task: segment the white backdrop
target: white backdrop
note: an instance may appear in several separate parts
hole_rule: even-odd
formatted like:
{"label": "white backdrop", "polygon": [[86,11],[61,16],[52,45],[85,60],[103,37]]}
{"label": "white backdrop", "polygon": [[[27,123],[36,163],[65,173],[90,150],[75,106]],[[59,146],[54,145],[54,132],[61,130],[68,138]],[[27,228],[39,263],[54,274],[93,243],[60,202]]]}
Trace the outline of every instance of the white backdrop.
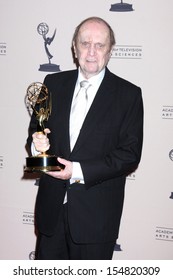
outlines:
{"label": "white backdrop", "polygon": [[109,69],[116,74],[129,80],[142,88],[143,94],[145,114],[144,135],[144,144],[142,158],[140,166],[136,172],[127,178],[125,203],[118,242],[113,259],[173,259],[173,253],[173,128],[173,104],[172,89],[173,73],[172,69],[173,57],[172,47],[173,41],[172,25],[173,21],[173,4],[171,0],[142,0],[125,0],[134,10],[125,12],[110,11],[111,5],[122,2],[118,0],[82,1],[83,0],[64,1],[51,0],[45,1],[8,0],[4,1],[0,0],[0,112],[0,128],[1,132],[0,145],[0,259],[26,260],[34,258],[35,243],[34,224],[34,207],[37,188],[35,179],[23,179],[23,168],[27,154],[25,146],[29,121],[29,116],[24,103],[24,99],[28,85],[36,80],[42,82],[47,72],[39,71],[40,64],[48,63],[43,38],[36,29],[41,22],[47,23],[49,30],[46,36],[51,38],[56,28],[56,36],[48,48],[53,57],[50,63],[59,65],[61,71],[74,68],[71,52],[71,41],[74,30],[80,21],[87,17],[95,15],[102,17],[109,22],[115,31],[117,44],[109,64]]}

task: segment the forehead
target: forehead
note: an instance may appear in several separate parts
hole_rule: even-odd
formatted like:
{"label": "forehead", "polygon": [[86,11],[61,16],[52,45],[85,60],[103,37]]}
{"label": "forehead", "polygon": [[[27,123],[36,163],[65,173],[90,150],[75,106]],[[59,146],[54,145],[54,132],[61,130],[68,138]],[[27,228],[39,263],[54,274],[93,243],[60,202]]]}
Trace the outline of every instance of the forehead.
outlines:
{"label": "forehead", "polygon": [[78,37],[79,39],[83,39],[91,41],[105,41],[110,40],[110,36],[109,29],[106,25],[105,23],[101,22],[91,21],[87,21],[89,22],[86,22],[81,26],[79,30]]}

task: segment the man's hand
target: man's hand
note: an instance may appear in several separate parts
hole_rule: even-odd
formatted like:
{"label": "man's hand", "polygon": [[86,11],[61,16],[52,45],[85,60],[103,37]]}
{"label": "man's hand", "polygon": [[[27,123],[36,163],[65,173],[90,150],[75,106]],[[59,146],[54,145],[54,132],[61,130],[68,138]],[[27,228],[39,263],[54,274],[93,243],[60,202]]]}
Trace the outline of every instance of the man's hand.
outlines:
{"label": "man's hand", "polygon": [[47,128],[44,131],[44,133],[40,132],[36,132],[32,135],[33,139],[33,141],[35,148],[38,152],[46,152],[50,147],[49,140],[47,136],[51,131]]}
{"label": "man's hand", "polygon": [[[58,179],[67,180],[71,178],[72,176],[73,164],[72,162],[59,157],[58,156],[57,161],[65,166],[65,168],[59,171],[53,171],[45,172],[49,175],[53,177]],[[49,138],[48,140],[47,134],[49,134],[51,132],[47,127],[44,131],[44,133],[36,132],[32,135],[35,148],[38,152],[46,152],[50,147]]]}
{"label": "man's hand", "polygon": [[59,157],[57,159],[59,163],[63,164],[66,167],[60,171],[51,171],[45,173],[53,177],[58,179],[67,180],[71,178],[72,176],[73,164],[72,162]]}

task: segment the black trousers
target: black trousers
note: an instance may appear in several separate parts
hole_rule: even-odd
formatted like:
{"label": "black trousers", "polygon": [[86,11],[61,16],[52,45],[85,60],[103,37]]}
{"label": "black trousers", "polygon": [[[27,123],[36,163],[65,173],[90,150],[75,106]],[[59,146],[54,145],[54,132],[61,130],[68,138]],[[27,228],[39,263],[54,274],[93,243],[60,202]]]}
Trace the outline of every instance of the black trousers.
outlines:
{"label": "black trousers", "polygon": [[68,224],[67,209],[67,203],[62,208],[59,220],[56,231],[54,235],[49,237],[39,233],[37,241],[36,258],[38,260],[110,260],[112,259],[115,243],[113,242],[109,243],[93,244],[78,244],[74,243],[71,237]]}

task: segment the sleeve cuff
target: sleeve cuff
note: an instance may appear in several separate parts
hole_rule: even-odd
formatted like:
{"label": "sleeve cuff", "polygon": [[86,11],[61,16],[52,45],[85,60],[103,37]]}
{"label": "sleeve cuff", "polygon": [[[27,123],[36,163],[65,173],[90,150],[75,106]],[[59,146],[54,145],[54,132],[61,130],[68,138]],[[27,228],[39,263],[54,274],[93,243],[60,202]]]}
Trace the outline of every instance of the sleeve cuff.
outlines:
{"label": "sleeve cuff", "polygon": [[32,156],[36,156],[40,154],[40,152],[38,152],[35,148],[33,141],[31,145],[31,150]]}
{"label": "sleeve cuff", "polygon": [[73,169],[72,176],[70,180],[71,185],[73,183],[78,183],[83,184],[85,183],[84,180],[83,174],[80,163],[78,162],[73,162]]}

